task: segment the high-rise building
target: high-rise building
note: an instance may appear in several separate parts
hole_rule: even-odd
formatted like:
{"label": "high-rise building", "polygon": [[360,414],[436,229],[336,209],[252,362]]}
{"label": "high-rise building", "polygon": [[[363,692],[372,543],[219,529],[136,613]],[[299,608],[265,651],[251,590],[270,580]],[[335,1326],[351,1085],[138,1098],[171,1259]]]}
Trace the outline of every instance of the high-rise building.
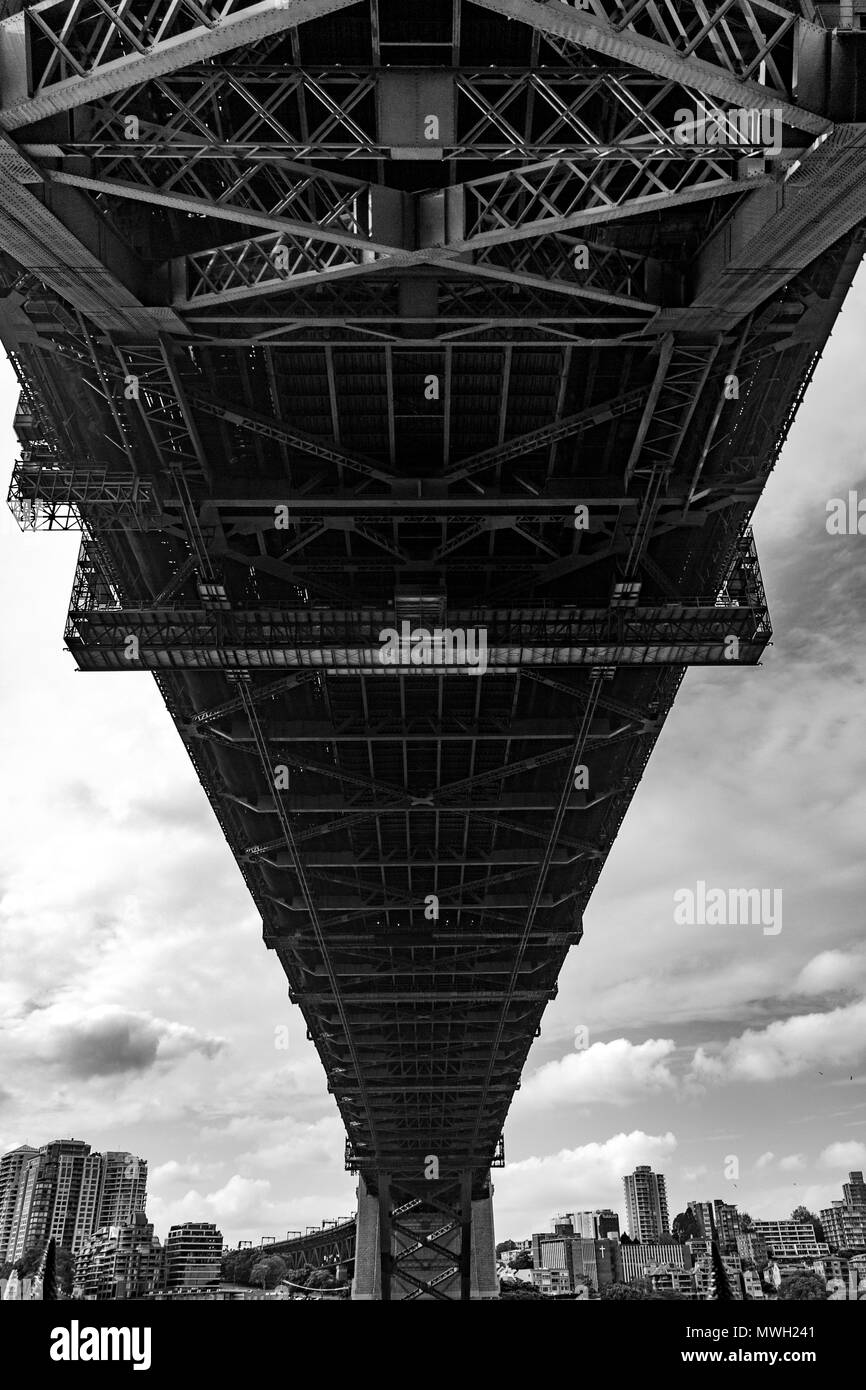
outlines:
{"label": "high-rise building", "polygon": [[713,1204],[715,1225],[719,1244],[721,1249],[732,1254],[737,1249],[737,1238],[740,1233],[740,1217],[738,1209],[735,1204],[726,1203],[720,1199],[715,1199]]}
{"label": "high-rise building", "polygon": [[145,1211],[146,1200],[147,1161],[125,1151],[106,1151],[102,1156],[102,1172],[98,1211],[94,1228],[125,1225],[131,1223],[136,1213]]}
{"label": "high-rise building", "polygon": [[85,1239],[75,1262],[74,1297],[90,1300],[137,1299],[153,1293],[162,1282],[163,1264],[163,1250],[144,1212],[138,1211],[130,1222],[102,1227]]}
{"label": "high-rise building", "polygon": [[99,1227],[129,1223],[137,1211],[145,1210],[147,1162],[125,1152],[92,1153],[89,1144],[73,1139],[53,1141],[37,1150],[26,1146],[0,1158],[0,1259],[19,1259],[27,1247],[44,1244],[52,1236],[59,1246],[77,1255],[85,1240]]}
{"label": "high-rise building", "polygon": [[654,1173],[648,1165],[637,1166],[633,1174],[623,1176],[628,1230],[631,1238],[643,1242],[663,1240],[670,1237],[670,1229],[665,1180],[663,1175]]}
{"label": "high-rise building", "polygon": [[569,1214],[575,1235],[590,1239],[604,1240],[612,1234],[618,1235],[620,1231],[619,1218],[618,1214],[611,1209],[592,1209]]}
{"label": "high-rise building", "polygon": [[14,1250],[13,1236],[17,1229],[14,1218],[22,1175],[29,1161],[38,1152],[33,1146],[24,1145],[3,1155],[0,1159],[0,1264],[12,1257]]}
{"label": "high-rise building", "polygon": [[866,1182],[862,1171],[849,1172],[849,1182],[843,1185],[843,1199],[850,1210],[858,1210],[866,1211]]}
{"label": "high-rise building", "polygon": [[82,1141],[67,1139],[54,1141],[41,1147],[28,1162],[22,1174],[15,1216],[16,1230],[11,1258],[16,1260],[31,1246],[44,1245],[53,1234],[59,1245],[69,1250],[77,1249],[83,1229],[78,1223],[79,1205],[83,1194],[85,1212],[93,1203],[93,1181],[99,1182],[94,1163],[85,1163],[90,1156],[90,1146]]}
{"label": "high-rise building", "polygon": [[700,1238],[711,1241],[716,1238],[716,1231],[712,1205],[710,1201],[700,1201],[692,1199],[688,1203],[688,1210],[694,1217],[698,1225]]}
{"label": "high-rise building", "polygon": [[219,1284],[223,1241],[222,1234],[214,1224],[189,1222],[170,1227],[165,1247],[165,1289],[172,1290],[202,1288]]}
{"label": "high-rise building", "polygon": [[83,1145],[78,1141],[70,1141],[70,1148],[59,1153],[57,1159],[54,1202],[48,1234],[55,1239],[58,1245],[77,1254],[83,1242],[94,1229],[101,1181],[101,1155],[89,1152],[89,1145]]}
{"label": "high-rise building", "polygon": [[834,1250],[866,1250],[866,1187],[862,1172],[850,1172],[848,1183],[843,1184],[843,1199],[832,1203],[831,1207],[820,1210],[820,1217],[827,1243]]}

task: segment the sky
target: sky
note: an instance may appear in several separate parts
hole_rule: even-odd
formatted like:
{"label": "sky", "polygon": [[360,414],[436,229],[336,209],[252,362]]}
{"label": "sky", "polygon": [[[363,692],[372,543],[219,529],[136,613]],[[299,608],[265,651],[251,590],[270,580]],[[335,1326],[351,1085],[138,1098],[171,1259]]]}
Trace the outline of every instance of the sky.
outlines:
{"label": "sky", "polygon": [[[615,843],[525,1070],[505,1131],[506,1168],[494,1173],[496,1239],[524,1238],[561,1212],[607,1205],[624,1212],[622,1176],[643,1162],[666,1174],[671,1217],[692,1198],[733,1200],[755,1218],[785,1218],[802,1203],[815,1210],[839,1197],[848,1170],[866,1167],[866,943],[864,939],[866,796],[866,536],[828,535],[827,502],[854,489],[866,499],[866,270],[855,283],[755,518],[755,532],[775,634],[760,668],[690,670]],[[354,1210],[354,1181],[344,1172],[342,1125],[277,959],[262,944],[259,919],[154,683],[146,673],[78,674],[62,638],[77,551],[74,535],[22,533],[4,508],[0,525],[0,1151],[74,1135],[98,1149],[128,1149],[149,1160],[148,1213],[162,1238],[173,1221],[213,1220],[230,1243],[300,1229]],[[673,894],[700,881],[710,886],[780,889],[783,928],[677,924]],[[0,469],[7,478],[18,449],[11,425],[17,392],[11,368],[0,362]]]}

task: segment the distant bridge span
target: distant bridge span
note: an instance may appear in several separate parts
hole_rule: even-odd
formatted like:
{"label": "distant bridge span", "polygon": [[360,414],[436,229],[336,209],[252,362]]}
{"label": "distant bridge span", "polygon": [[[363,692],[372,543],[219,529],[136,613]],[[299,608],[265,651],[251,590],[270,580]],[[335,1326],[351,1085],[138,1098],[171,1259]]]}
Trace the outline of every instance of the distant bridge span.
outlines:
{"label": "distant bridge span", "polygon": [[286,1261],[289,1271],[296,1271],[306,1268],[320,1268],[329,1269],[339,1266],[354,1266],[356,1233],[355,1219],[304,1234],[290,1240],[278,1241],[262,1247],[262,1253],[269,1255],[276,1254]]}

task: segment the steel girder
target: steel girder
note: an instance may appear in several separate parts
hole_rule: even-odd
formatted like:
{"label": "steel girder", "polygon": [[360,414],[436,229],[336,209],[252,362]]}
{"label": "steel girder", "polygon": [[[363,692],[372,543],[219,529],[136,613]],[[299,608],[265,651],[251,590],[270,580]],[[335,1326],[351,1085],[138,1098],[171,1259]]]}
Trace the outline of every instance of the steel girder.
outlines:
{"label": "steel girder", "polygon": [[[389,157],[392,145],[380,135],[378,114],[395,70],[420,79],[424,70],[382,68],[291,70],[226,60],[220,65],[185,69],[150,85],[128,89],[107,108],[95,106],[78,115],[72,140],[22,142],[25,155],[63,159],[87,156],[105,178],[141,177],[155,183],[192,159],[205,179],[208,163],[231,157],[266,164],[268,158],[366,160]],[[435,145],[441,158],[532,161],[566,153],[575,158],[605,157],[630,162],[706,155],[705,147],[681,134],[676,138],[665,116],[677,86],[625,68],[609,69],[563,65],[536,70],[455,70],[443,89],[453,107],[456,127],[452,141]],[[706,111],[723,119],[724,106],[709,102]],[[137,139],[123,122],[134,115]],[[146,115],[149,94],[160,110]]]}
{"label": "steel girder", "polygon": [[[544,0],[474,0],[480,6],[550,35],[744,108],[767,106],[779,107],[785,121],[816,136],[829,129],[829,122],[820,113],[792,104],[796,93],[797,55],[814,47],[820,59],[825,31],[792,9],[763,0],[724,0],[712,10],[703,4],[683,5],[667,13],[648,0],[622,6],[617,0],[591,0],[591,12],[566,2],[549,4]],[[765,81],[754,81],[754,74],[766,73]]]}
{"label": "steel girder", "polygon": [[4,103],[0,126],[8,131],[163,75],[351,6],[356,0],[215,0],[158,0],[141,16],[133,5],[92,0],[41,0],[0,23],[0,66],[4,75]]}
{"label": "steel girder", "polygon": [[[302,1011],[349,1135],[347,1153],[394,1228],[396,1265],[426,1155],[437,1155],[447,1183],[484,1189],[512,1095],[568,950],[580,941],[588,901],[689,661],[754,662],[770,635],[749,520],[861,253],[860,131],[848,127],[804,152],[829,126],[824,80],[833,39],[788,6],[750,2],[574,8],[519,0],[423,7],[436,44],[409,52],[416,12],[386,0],[331,22],[327,5],[224,5],[222,10],[141,6],[73,2],[36,7],[0,25],[1,124],[18,134],[1,161],[17,229],[1,264],[0,333],[13,348],[23,392],[12,500],[24,525],[85,531],[67,637],[83,669],[152,669]],[[677,107],[699,97],[711,107],[779,108],[783,149],[748,183],[750,149],[681,148],[670,134]],[[381,629],[484,628],[489,661],[483,677],[449,663],[379,662]],[[421,155],[385,108],[438,91],[445,134]],[[70,238],[62,262],[42,257],[46,215]],[[404,1265],[408,1293],[457,1287]],[[30,53],[32,86],[9,51],[17,41]]]}
{"label": "steel girder", "polygon": [[354,1219],[345,1219],[338,1222],[323,1223],[320,1230],[309,1230],[292,1238],[274,1241],[266,1247],[269,1255],[279,1255],[286,1263],[291,1273],[310,1268],[325,1269],[352,1264],[355,1258],[356,1228]]}

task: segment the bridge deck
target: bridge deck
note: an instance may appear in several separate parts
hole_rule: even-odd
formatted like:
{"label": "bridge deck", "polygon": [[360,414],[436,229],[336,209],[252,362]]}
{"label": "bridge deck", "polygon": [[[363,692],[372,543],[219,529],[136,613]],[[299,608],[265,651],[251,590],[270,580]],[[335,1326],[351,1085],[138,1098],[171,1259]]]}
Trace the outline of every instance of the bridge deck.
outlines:
{"label": "bridge deck", "polygon": [[[26,13],[12,0],[0,25],[1,332],[22,384],[11,504],[25,527],[84,531],[66,640],[82,670],[152,669],[307,1022],[347,1130],[347,1160],[373,1193],[421,1181],[432,1157],[444,1182],[471,1173],[461,1206],[483,1195],[514,1090],[568,949],[580,941],[584,910],[688,664],[753,665],[771,633],[749,521],[862,253],[863,181],[858,36],[831,36],[796,3],[678,4],[676,29],[652,5],[593,0],[591,12],[532,0],[228,0],[214,27],[209,4],[50,0]],[[712,144],[675,130],[698,91],[714,111],[772,111],[779,141]],[[847,69],[831,56],[849,42]]]}

